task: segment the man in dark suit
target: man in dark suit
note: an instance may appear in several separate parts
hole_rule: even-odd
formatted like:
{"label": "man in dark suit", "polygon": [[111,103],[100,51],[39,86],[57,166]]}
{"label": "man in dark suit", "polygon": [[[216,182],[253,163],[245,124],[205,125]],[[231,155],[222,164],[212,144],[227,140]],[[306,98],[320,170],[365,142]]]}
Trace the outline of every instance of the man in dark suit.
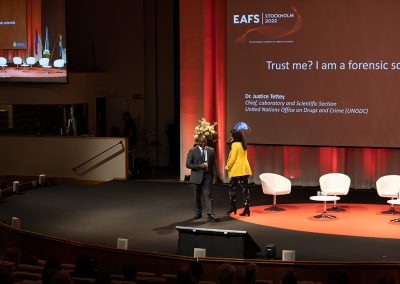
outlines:
{"label": "man in dark suit", "polygon": [[217,222],[220,219],[213,213],[213,196],[211,190],[211,182],[215,183],[217,175],[215,152],[213,148],[207,146],[207,141],[205,136],[200,136],[197,141],[197,145],[190,149],[187,155],[186,166],[187,168],[191,169],[190,182],[194,184],[195,208],[195,215],[192,219],[200,219],[202,216],[202,209],[201,196],[204,191],[205,206],[209,221]]}

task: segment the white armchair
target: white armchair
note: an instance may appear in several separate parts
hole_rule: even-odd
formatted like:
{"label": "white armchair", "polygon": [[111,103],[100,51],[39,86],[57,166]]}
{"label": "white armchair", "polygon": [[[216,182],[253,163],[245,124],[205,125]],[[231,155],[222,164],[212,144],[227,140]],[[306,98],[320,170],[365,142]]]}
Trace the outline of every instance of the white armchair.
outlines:
{"label": "white armchair", "polygon": [[[322,175],[319,180],[321,190],[324,195],[330,195],[334,196],[341,195],[347,195],[349,191],[350,187],[351,180],[350,177],[344,174],[340,173],[327,173],[329,174]],[[345,211],[345,209],[338,207],[337,208],[336,199],[332,208],[328,208],[327,211]]]}
{"label": "white armchair", "polygon": [[53,64],[54,66],[54,67],[58,68],[59,72],[58,70],[57,73],[61,73],[61,68],[63,68],[65,63],[63,59],[59,59],[55,60]]}
{"label": "white armchair", "polygon": [[41,58],[39,61],[39,65],[43,67],[41,68],[44,68],[45,75],[46,74],[48,73],[48,69],[52,67],[49,64],[49,58]]}
{"label": "white armchair", "polygon": [[13,63],[17,66],[16,69],[17,70],[19,70],[19,66],[23,63],[23,61],[21,57],[13,57]]}
{"label": "white armchair", "polygon": [[[380,197],[389,198],[393,199],[398,197],[400,192],[400,175],[387,175],[380,177],[376,182],[377,192]],[[391,204],[390,209],[381,213],[386,214],[396,214],[400,213],[400,212],[396,211],[393,204]]]}
{"label": "white armchair", "polygon": [[283,195],[290,194],[291,190],[291,181],[287,178],[281,175],[272,173],[264,173],[259,176],[261,182],[263,193],[266,194],[273,195],[274,200],[273,201],[273,206],[265,209],[265,210],[270,211],[282,211],[285,209],[277,207],[276,202],[276,196],[279,195]]}
{"label": "white armchair", "polygon": [[36,61],[35,57],[27,57],[26,60],[26,64],[27,64],[31,67],[28,69],[32,69],[32,67],[36,62]]}
{"label": "white armchair", "polygon": [[7,59],[4,57],[0,57],[0,67],[2,68],[1,70],[2,72],[6,72],[5,67],[7,67]]}

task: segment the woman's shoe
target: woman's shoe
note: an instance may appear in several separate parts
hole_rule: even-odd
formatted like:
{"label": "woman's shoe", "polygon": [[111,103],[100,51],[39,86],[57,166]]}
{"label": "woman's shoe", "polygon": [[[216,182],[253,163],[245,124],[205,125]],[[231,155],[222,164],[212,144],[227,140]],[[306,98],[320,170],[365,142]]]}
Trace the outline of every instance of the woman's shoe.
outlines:
{"label": "woman's shoe", "polygon": [[243,212],[238,215],[242,216],[250,216],[250,211],[249,207],[245,206],[247,207],[245,207]]}
{"label": "woman's shoe", "polygon": [[231,200],[231,205],[230,209],[226,212],[228,215],[232,213],[234,213],[236,216],[237,211],[236,200]]}

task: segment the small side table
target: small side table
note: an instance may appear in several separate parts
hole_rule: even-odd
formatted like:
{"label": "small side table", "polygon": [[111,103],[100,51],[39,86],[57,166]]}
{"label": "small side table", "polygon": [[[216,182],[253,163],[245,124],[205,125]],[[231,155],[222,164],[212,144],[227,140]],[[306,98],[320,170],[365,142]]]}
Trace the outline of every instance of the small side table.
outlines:
{"label": "small side table", "polygon": [[24,63],[19,66],[24,68],[23,69],[22,72],[26,72],[26,68],[23,67],[27,67],[31,66],[29,65],[24,62]]}
{"label": "small side table", "polygon": [[[392,205],[400,205],[400,199],[390,199],[392,200],[389,200],[386,202]],[[391,220],[391,222],[400,222],[400,218],[396,218],[396,219]]]}
{"label": "small side table", "polygon": [[44,73],[47,74],[49,73],[49,69],[53,66],[47,65],[45,65],[41,67],[45,68],[44,69]]}
{"label": "small side table", "polygon": [[333,219],[337,217],[332,215],[327,214],[326,203],[327,202],[331,201],[335,201],[340,200],[340,197],[336,196],[322,195],[318,196],[311,196],[310,199],[314,201],[320,201],[324,202],[324,209],[323,213],[318,215],[314,216],[314,218],[323,219]]}

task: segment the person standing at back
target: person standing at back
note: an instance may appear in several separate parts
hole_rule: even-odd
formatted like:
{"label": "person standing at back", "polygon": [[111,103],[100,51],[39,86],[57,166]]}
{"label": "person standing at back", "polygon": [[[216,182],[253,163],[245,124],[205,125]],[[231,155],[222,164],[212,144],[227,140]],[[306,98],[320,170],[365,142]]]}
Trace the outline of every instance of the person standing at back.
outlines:
{"label": "person standing at back", "polygon": [[197,145],[190,149],[187,155],[186,166],[187,168],[191,169],[190,181],[194,186],[195,212],[193,219],[198,219],[202,218],[202,208],[201,197],[204,192],[205,204],[208,217],[208,221],[218,222],[219,218],[213,213],[213,196],[211,188],[211,182],[215,183],[217,174],[215,152],[213,148],[207,146],[207,141],[205,136],[198,136]]}
{"label": "person standing at back", "polygon": [[231,149],[229,153],[227,164],[225,168],[227,172],[230,179],[229,186],[229,194],[231,206],[227,213],[229,214],[232,213],[236,214],[237,209],[236,198],[236,191],[239,190],[243,193],[244,199],[244,211],[239,215],[244,216],[250,216],[250,192],[248,186],[248,178],[252,173],[247,157],[247,145],[243,136],[241,132],[237,130],[233,129],[231,132],[230,143],[231,141]]}
{"label": "person standing at back", "polygon": [[133,173],[134,167],[134,152],[136,147],[137,139],[137,129],[136,124],[134,120],[131,116],[129,112],[124,112],[122,116],[125,124],[123,130],[123,137],[126,137],[128,140],[128,155],[129,159],[128,163],[129,167],[129,173],[130,177]]}
{"label": "person standing at back", "polygon": [[128,145],[130,149],[131,150],[135,148],[136,147],[137,139],[137,129],[135,121],[134,121],[129,112],[124,112],[122,116],[124,121],[123,136],[127,138],[128,138]]}

